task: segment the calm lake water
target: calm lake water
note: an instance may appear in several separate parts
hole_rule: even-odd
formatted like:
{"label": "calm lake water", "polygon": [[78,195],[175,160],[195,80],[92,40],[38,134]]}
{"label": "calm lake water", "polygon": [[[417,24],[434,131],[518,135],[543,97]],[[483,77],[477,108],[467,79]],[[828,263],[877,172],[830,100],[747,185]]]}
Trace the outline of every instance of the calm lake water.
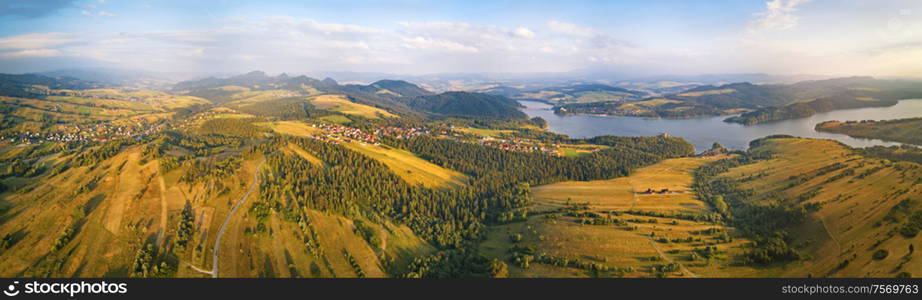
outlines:
{"label": "calm lake water", "polygon": [[723,122],[727,116],[687,119],[653,119],[633,117],[618,117],[583,115],[569,115],[565,116],[555,115],[549,104],[533,101],[518,101],[524,106],[523,111],[531,117],[541,117],[547,121],[550,131],[576,138],[585,138],[603,135],[638,136],[649,136],[663,133],[684,138],[694,145],[699,152],[710,148],[713,143],[717,142],[731,149],[746,149],[751,140],[775,134],[786,134],[794,136],[837,140],[854,147],[883,146],[899,145],[899,143],[885,142],[880,140],[852,138],[846,135],[818,132],[814,130],[815,125],[821,122],[832,120],[883,120],[916,117],[922,117],[922,99],[901,100],[897,105],[889,107],[841,110],[817,114],[808,118],[780,121],[748,126]]}

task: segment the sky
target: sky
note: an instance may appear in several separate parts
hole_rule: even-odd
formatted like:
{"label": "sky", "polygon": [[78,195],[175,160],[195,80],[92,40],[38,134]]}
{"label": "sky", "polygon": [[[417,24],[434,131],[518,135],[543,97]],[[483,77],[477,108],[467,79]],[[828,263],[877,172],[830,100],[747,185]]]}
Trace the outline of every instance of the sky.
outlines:
{"label": "sky", "polygon": [[138,0],[0,0],[0,73],[20,73],[91,67],[166,72],[225,73],[258,70],[274,73],[298,74],[327,71],[370,72],[417,75],[439,73],[545,73],[589,70],[627,73],[639,76],[737,73],[802,74],[837,76],[922,77],[922,0],[835,0],[539,1],[404,0],[392,1],[332,1]]}

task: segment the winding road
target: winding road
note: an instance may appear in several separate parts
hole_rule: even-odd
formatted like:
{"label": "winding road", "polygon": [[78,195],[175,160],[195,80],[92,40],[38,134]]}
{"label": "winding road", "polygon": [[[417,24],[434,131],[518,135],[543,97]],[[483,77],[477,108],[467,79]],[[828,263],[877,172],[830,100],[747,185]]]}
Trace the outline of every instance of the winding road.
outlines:
{"label": "winding road", "polygon": [[205,271],[190,264],[189,266],[196,271],[212,275],[213,278],[218,278],[219,260],[219,251],[221,239],[235,212],[245,201],[248,198],[258,185],[258,180],[259,170],[265,162],[264,158],[257,166],[254,172],[253,178],[253,182],[246,193],[237,201],[228,214],[218,232],[213,249],[213,266],[211,271]]}

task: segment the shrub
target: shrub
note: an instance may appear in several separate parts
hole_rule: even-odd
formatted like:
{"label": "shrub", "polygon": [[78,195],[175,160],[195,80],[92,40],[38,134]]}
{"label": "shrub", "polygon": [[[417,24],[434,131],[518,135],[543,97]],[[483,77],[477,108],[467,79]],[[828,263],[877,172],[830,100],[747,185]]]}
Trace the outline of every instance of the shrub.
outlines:
{"label": "shrub", "polygon": [[885,259],[888,255],[889,253],[888,251],[884,249],[880,249],[880,250],[875,251],[872,256],[875,260],[881,260]]}

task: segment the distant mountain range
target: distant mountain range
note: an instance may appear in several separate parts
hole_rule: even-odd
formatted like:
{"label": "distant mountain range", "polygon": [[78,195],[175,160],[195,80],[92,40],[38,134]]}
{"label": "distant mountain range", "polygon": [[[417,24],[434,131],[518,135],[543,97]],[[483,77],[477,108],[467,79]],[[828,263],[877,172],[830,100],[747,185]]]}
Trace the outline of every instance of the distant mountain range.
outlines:
{"label": "distant mountain range", "polygon": [[23,97],[46,95],[49,89],[71,89],[75,90],[86,89],[99,88],[107,86],[106,84],[63,76],[52,77],[48,76],[33,74],[21,74],[17,75],[11,74],[0,74],[0,94],[8,96]]}
{"label": "distant mountain range", "polygon": [[[340,94],[357,103],[390,110],[398,113],[461,117],[481,117],[505,119],[524,118],[513,99],[539,100],[556,105],[557,112],[676,118],[743,113],[727,121],[749,124],[781,119],[807,116],[818,112],[848,108],[893,105],[894,100],[922,95],[922,89],[915,82],[854,77],[801,81],[794,83],[776,83],[821,76],[779,76],[764,74],[727,74],[680,76],[656,76],[628,80],[624,75],[584,72],[571,72],[575,78],[564,78],[565,73],[523,74],[445,74],[410,76],[395,75],[368,83],[339,83],[392,75],[371,73],[335,73],[344,77],[318,79],[304,75],[283,74],[272,76],[260,71],[225,77],[208,77],[171,83],[170,79],[147,72],[132,72],[109,69],[63,70],[40,74],[6,75],[0,83],[4,95],[18,96],[42,94],[35,86],[45,86],[51,89],[84,89],[114,86],[157,87],[179,94],[201,97],[216,103],[231,101],[240,88],[252,91],[285,90],[307,95],[326,94]],[[714,83],[738,79],[747,79],[741,82]],[[414,78],[413,83],[401,78]]]}
{"label": "distant mountain range", "polygon": [[[635,90],[642,90],[656,94],[661,94],[660,89],[671,86],[719,85],[737,82],[750,82],[755,84],[792,83],[809,80],[827,79],[832,77],[817,75],[776,75],[760,73],[708,74],[692,75],[673,75],[639,76],[625,70],[577,70],[568,72],[524,73],[447,73],[416,75],[386,73],[321,71],[288,75],[295,77],[302,75],[314,78],[334,78],[339,82],[355,84],[359,83],[364,84],[384,80],[399,80],[411,82],[432,91],[467,91],[482,92],[490,89],[507,87],[520,90],[531,90],[559,86],[568,86],[580,84],[603,84]],[[52,77],[71,77],[79,79],[117,85],[164,89],[177,82],[212,77],[235,77],[230,73],[205,72],[189,73],[174,73],[143,71],[112,68],[72,68],[36,73]],[[675,89],[666,92],[677,92]]]}
{"label": "distant mountain range", "polygon": [[406,113],[420,113],[448,117],[467,117],[501,119],[526,119],[526,115],[518,110],[518,103],[511,99],[501,96],[467,92],[447,92],[438,94],[402,80],[380,80],[367,85],[357,84],[349,84],[341,85],[331,78],[320,80],[301,75],[294,77],[283,74],[276,76],[269,76],[263,72],[255,71],[246,74],[224,78],[208,78],[177,83],[171,90],[175,93],[182,93],[208,99],[217,103],[231,101],[233,95],[240,92],[234,88],[245,88],[251,90],[268,90],[279,89],[302,92],[308,94],[345,94],[354,102]]}

